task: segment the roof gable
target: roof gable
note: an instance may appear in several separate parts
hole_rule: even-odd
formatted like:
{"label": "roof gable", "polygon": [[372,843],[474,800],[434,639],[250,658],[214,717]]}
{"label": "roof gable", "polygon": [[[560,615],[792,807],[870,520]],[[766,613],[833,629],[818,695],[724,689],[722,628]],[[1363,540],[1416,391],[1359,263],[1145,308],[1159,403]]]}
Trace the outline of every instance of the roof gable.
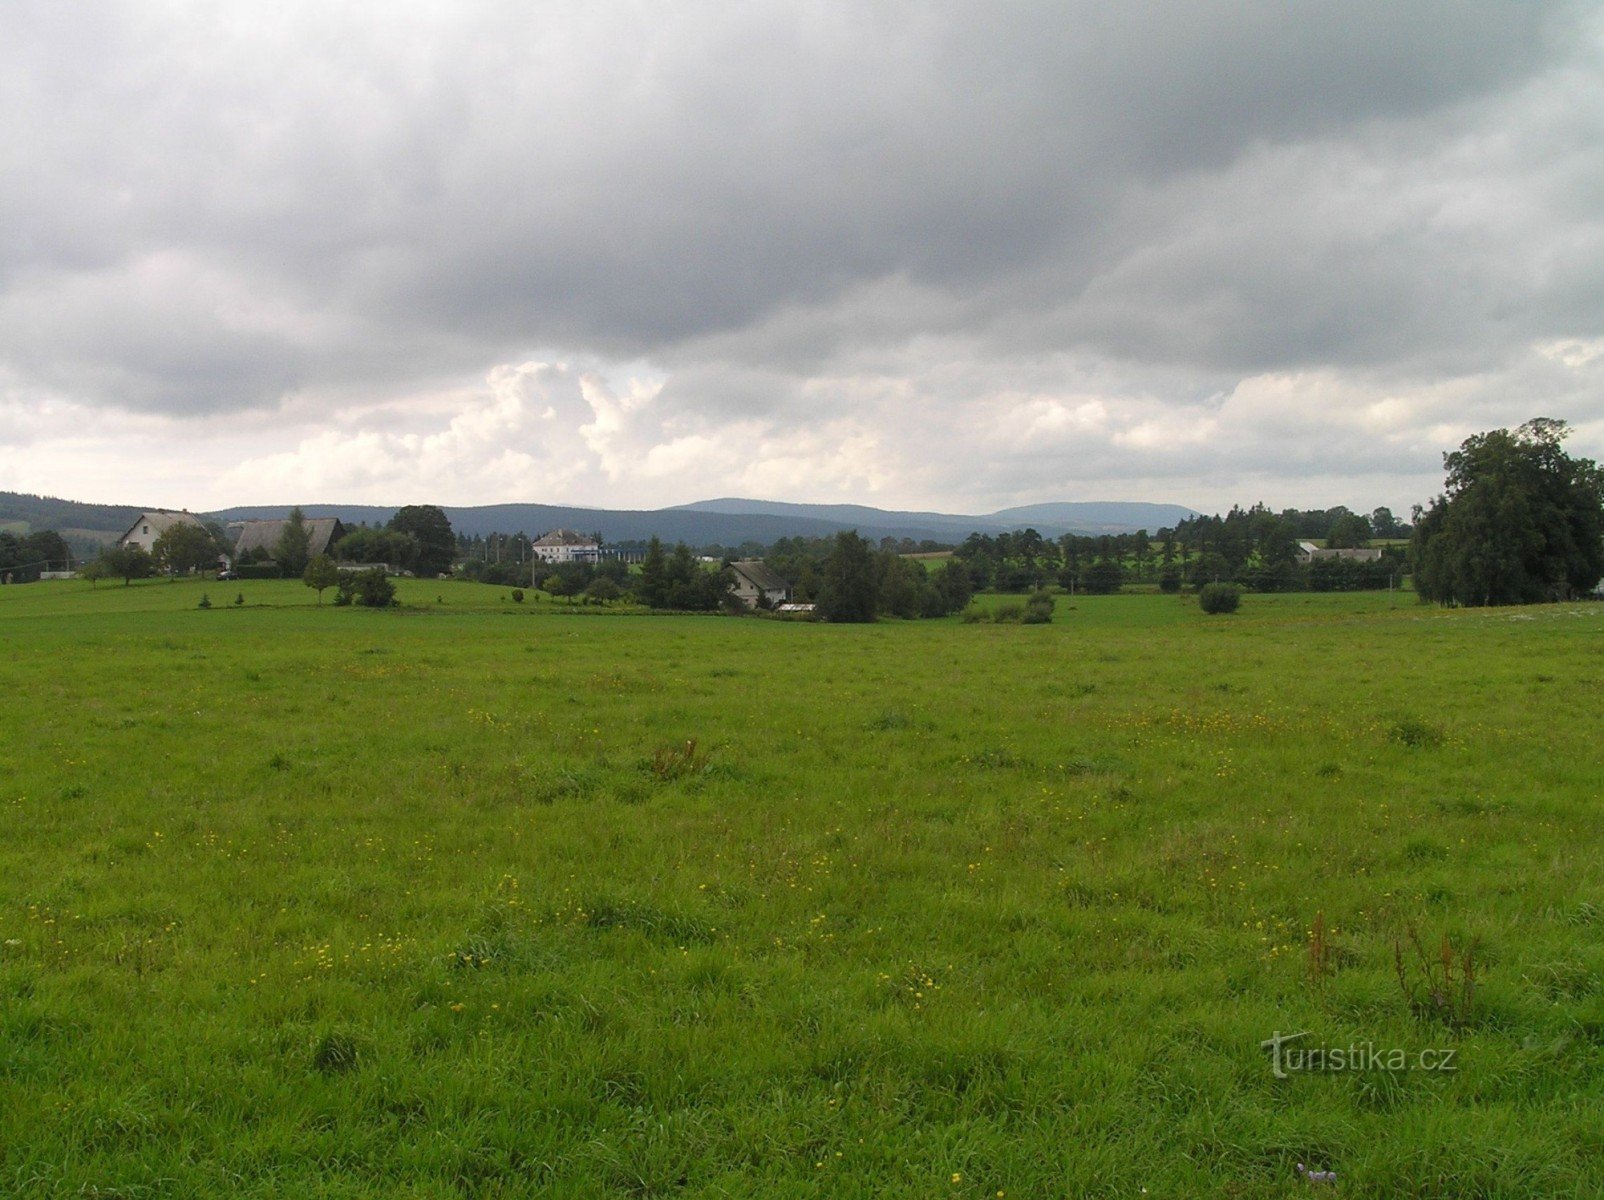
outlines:
{"label": "roof gable", "polygon": [[746,579],[753,587],[762,592],[777,591],[788,591],[790,586],[788,582],[760,560],[741,560],[731,563],[731,568],[737,575]]}
{"label": "roof gable", "polygon": [[205,528],[200,520],[186,511],[155,510],[144,513],[127,529],[119,540],[125,539],[143,527],[148,525],[154,534],[158,535],[174,525],[187,524]]}
{"label": "roof gable", "polygon": [[[259,549],[271,555],[288,521],[284,519],[254,519],[243,521],[235,547],[236,557]],[[308,553],[312,556],[328,553],[331,546],[346,534],[344,526],[336,516],[304,519],[308,535]]]}

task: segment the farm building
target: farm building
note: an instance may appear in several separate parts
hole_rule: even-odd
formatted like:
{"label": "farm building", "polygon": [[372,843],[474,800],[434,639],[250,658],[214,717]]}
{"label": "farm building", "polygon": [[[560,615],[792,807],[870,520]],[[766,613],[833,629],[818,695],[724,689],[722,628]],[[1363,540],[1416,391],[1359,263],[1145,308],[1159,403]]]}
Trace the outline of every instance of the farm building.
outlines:
{"label": "farm building", "polygon": [[[255,519],[241,522],[235,546],[235,556],[238,561],[257,549],[271,557],[287,522],[283,519]],[[308,554],[313,557],[331,553],[331,549],[347,532],[337,517],[307,518],[304,522],[308,535]]]}
{"label": "farm building", "polygon": [[202,522],[186,511],[157,510],[143,513],[117,541],[117,546],[137,546],[148,553],[152,551],[156,539],[166,530],[174,525],[187,524],[204,529]]}
{"label": "farm building", "polygon": [[749,608],[759,607],[760,602],[765,606],[779,605],[789,601],[791,594],[790,584],[760,560],[741,560],[732,563],[731,568],[736,580],[734,594]]}
{"label": "farm building", "polygon": [[1380,561],[1382,550],[1374,548],[1329,549],[1319,547],[1308,541],[1300,541],[1296,559],[1300,564],[1308,565],[1313,562],[1329,560],[1368,561]]}
{"label": "farm building", "polygon": [[532,554],[547,563],[596,562],[600,559],[600,545],[596,538],[567,529],[557,529],[543,535],[532,543]]}

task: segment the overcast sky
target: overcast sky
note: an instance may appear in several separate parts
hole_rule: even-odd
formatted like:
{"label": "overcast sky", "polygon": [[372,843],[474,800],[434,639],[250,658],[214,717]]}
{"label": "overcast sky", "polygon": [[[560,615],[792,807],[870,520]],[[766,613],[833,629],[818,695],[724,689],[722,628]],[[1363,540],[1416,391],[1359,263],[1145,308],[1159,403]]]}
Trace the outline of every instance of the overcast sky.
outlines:
{"label": "overcast sky", "polygon": [[721,495],[968,511],[1056,499],[1164,499],[1211,510],[1233,502],[1407,509],[1441,486],[1441,454],[1471,433],[1547,414],[1573,423],[1572,452],[1604,459],[1604,24],[1600,5],[1499,0],[1149,3],[465,3],[76,3],[0,0],[0,488],[89,500],[205,509],[240,503],[533,501],[644,508]]}

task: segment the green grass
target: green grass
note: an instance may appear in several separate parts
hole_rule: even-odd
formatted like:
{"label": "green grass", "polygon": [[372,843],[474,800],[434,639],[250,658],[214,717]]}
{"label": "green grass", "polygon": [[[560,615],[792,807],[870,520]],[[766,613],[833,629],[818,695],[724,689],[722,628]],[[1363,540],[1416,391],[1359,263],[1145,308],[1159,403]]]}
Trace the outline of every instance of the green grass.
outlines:
{"label": "green grass", "polygon": [[[194,610],[203,595],[210,599],[213,610],[318,608],[319,595],[299,580],[254,580],[218,581],[211,579],[142,579],[126,585],[119,580],[98,582],[60,581],[19,588],[0,595],[0,619],[30,617],[58,618]],[[399,600],[407,608],[459,612],[463,610],[518,612],[539,607],[558,612],[631,612],[628,604],[586,605],[581,598],[554,597],[535,589],[524,587],[525,601],[520,605],[511,599],[514,588],[459,580],[396,579]],[[321,607],[332,607],[336,589],[323,592]]]}
{"label": "green grass", "polygon": [[[1338,1170],[1341,1195],[1464,1197],[1597,1194],[1604,1158],[1596,1116],[1604,1080],[1604,915],[1596,709],[1604,662],[1604,605],[1449,613],[1378,595],[1248,596],[1236,616],[1205,618],[1191,596],[1061,597],[1050,627],[927,622],[846,627],[704,617],[567,616],[568,607],[480,585],[409,580],[396,611],[321,608],[299,582],[0,587],[0,1186],[4,1196],[839,1196],[1290,1195],[1306,1189],[1293,1164]],[[1308,1072],[1278,1080],[1258,1043],[1276,1031],[1311,1031],[1306,1043],[1456,1050],[1457,1072]],[[1412,956],[1400,987],[1393,947],[1413,929],[1427,946],[1475,944],[1480,984],[1465,1020],[1429,1002]],[[1331,930],[1321,972],[1310,978],[1308,943],[1317,912]]]}

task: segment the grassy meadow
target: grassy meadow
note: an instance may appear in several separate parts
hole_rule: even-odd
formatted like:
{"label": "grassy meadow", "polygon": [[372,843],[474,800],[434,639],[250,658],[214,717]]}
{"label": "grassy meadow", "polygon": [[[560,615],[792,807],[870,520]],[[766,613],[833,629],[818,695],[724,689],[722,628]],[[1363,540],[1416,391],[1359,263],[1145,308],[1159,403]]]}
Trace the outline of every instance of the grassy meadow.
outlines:
{"label": "grassy meadow", "polygon": [[[0,587],[0,1194],[9,1197],[824,1197],[1293,1196],[1313,1190],[1295,1165],[1337,1172],[1334,1195],[1389,1197],[1560,1197],[1604,1192],[1603,605],[1446,612],[1382,594],[1247,596],[1238,615],[1205,618],[1191,596],[1062,597],[1049,627],[925,622],[849,626],[601,613],[475,584],[408,581],[396,610],[321,608],[299,582]],[[1277,1071],[1261,1043],[1277,1032],[1308,1034],[1291,1046],[1396,1049],[1406,1067]]]}

